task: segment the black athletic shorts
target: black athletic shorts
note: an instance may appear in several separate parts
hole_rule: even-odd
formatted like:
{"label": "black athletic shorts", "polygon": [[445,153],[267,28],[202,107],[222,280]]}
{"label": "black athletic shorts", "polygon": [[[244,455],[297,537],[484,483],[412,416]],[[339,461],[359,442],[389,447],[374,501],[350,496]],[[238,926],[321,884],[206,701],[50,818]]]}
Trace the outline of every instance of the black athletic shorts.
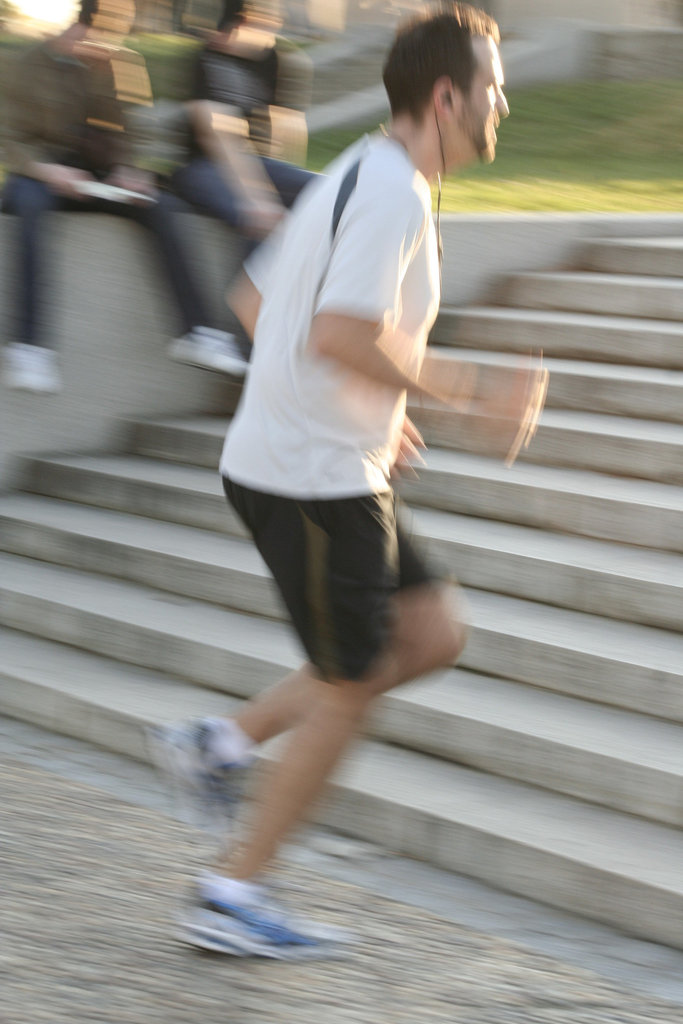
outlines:
{"label": "black athletic shorts", "polygon": [[397,502],[393,491],[360,497],[325,500],[298,500],[257,491],[223,478],[228,499],[252,534],[256,545],[275,580],[308,657],[326,679],[361,679],[387,644],[392,624],[392,597],[400,589],[436,581],[437,576],[431,572],[397,521]]}

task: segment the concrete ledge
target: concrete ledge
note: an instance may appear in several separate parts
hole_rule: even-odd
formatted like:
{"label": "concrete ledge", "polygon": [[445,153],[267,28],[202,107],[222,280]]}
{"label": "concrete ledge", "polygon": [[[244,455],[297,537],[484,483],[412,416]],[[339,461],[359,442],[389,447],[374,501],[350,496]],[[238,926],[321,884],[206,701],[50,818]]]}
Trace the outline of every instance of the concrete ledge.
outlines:
{"label": "concrete ledge", "polygon": [[[64,390],[57,396],[40,396],[0,389],[0,488],[11,487],[15,476],[14,456],[26,452],[111,449],[117,445],[116,425],[123,415],[224,410],[224,384],[217,375],[172,363],[165,354],[165,343],[179,332],[173,301],[159,269],[150,241],[143,229],[120,218],[96,214],[80,215],[54,214],[51,234],[52,258],[48,268],[52,282],[49,333],[61,356]],[[224,286],[238,265],[234,238],[224,226],[190,214],[181,214],[194,264],[218,325],[227,320],[223,297]],[[16,218],[4,215],[0,220],[0,250],[4,257],[0,295],[4,299],[0,316],[0,332],[3,342],[12,338],[12,314],[9,300],[16,254]]]}

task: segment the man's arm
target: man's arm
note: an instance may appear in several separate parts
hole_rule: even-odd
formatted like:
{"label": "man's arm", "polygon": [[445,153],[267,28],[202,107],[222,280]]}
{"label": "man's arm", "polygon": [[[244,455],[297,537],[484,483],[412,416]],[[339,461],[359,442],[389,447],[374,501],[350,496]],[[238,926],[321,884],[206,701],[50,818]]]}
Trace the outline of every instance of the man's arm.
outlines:
{"label": "man's arm", "polygon": [[459,406],[471,396],[473,364],[450,359],[446,360],[427,352],[420,366],[411,365],[412,340],[403,333],[388,327],[383,323],[377,323],[340,314],[320,313],[314,318],[308,342],[309,350],[316,355],[336,360],[340,364],[381,384],[443,401],[450,405]]}
{"label": "man's arm", "polygon": [[[507,466],[514,462],[521,447],[527,446],[535,433],[547,393],[548,375],[540,356],[521,361],[519,365],[499,375],[480,375],[475,364],[455,359],[450,355],[427,351],[421,366],[414,369],[401,358],[405,336],[380,324],[335,314],[320,314],[314,318],[308,346],[318,355],[334,359],[344,366],[386,385],[407,390],[422,397],[436,399],[465,416],[480,445],[491,454],[504,456]],[[397,469],[410,463],[418,453],[414,447],[417,438],[404,435]]]}

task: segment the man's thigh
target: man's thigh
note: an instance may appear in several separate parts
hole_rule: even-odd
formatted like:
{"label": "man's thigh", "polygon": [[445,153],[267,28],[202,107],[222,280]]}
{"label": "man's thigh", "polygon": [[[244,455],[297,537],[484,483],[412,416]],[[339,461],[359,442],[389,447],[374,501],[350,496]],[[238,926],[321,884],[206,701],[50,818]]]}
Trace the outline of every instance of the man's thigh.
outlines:
{"label": "man's thigh", "polygon": [[433,577],[412,551],[407,576],[403,578],[401,559],[409,553],[409,540],[396,524],[394,496],[391,492],[354,498],[317,501],[298,501],[254,491],[226,481],[227,496],[251,531],[259,551],[273,575],[296,630],[310,660],[326,679],[361,679],[389,644],[394,626],[395,596],[403,586],[412,586]]}

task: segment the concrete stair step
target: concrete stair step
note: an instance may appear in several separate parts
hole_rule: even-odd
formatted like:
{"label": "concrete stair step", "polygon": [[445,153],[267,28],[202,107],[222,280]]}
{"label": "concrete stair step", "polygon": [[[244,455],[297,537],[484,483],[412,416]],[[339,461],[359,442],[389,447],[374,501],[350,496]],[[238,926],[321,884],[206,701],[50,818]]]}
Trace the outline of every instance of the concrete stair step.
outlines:
{"label": "concrete stair step", "polygon": [[[660,483],[683,484],[683,428],[679,425],[604,415],[554,410],[545,410],[534,441],[521,460],[615,475],[638,477]],[[130,423],[129,427],[133,449],[142,455],[182,460],[213,468],[217,465],[228,420],[219,418],[201,419],[194,418],[187,420],[168,420]],[[465,447],[476,450],[476,436],[446,410],[424,406],[411,410],[428,443],[449,448]],[[683,501],[683,494],[676,495],[676,489],[670,494],[656,492],[653,501]],[[420,502],[421,484],[406,483],[406,487],[415,501]],[[612,538],[631,542],[640,535],[633,531]],[[493,473],[499,465],[495,460],[485,460]],[[503,479],[507,482],[516,478],[503,469]],[[445,506],[452,511],[464,511],[477,515],[476,511]],[[428,463],[432,464],[432,455],[438,460],[441,453],[437,451],[428,455]],[[597,483],[592,476],[585,479],[590,489]],[[564,530],[565,526],[555,522],[551,529]],[[421,479],[430,472],[420,470]],[[543,486],[540,480],[533,483],[535,487]],[[610,539],[611,534],[597,533]],[[628,489],[629,481],[624,481],[624,488]],[[606,486],[611,493],[611,480]],[[535,520],[534,525],[546,525]]]}
{"label": "concrete stair step", "polygon": [[[412,513],[412,525],[416,538],[443,573],[455,575],[462,585],[675,631],[683,620],[683,556],[664,553],[425,509]],[[28,495],[11,495],[0,498],[0,548],[11,553],[138,582],[204,600],[277,617],[282,613],[260,558],[251,544],[216,533],[104,509]]]}
{"label": "concrete stair step", "polygon": [[[543,358],[550,375],[546,410],[557,408],[683,424],[683,372],[639,366],[627,366],[548,357]],[[453,357],[476,362],[484,374],[489,367],[494,370],[509,368],[518,365],[518,355],[463,348],[453,348]]]}
{"label": "concrete stair step", "polygon": [[[586,469],[671,483],[683,483],[683,425],[638,420],[592,413],[580,413],[548,409],[544,412],[534,443],[519,456],[525,461]],[[131,447],[139,454],[175,460],[214,468],[218,463],[228,419],[211,418],[204,424],[200,418],[190,420],[130,423]],[[441,405],[409,405],[410,414],[423,433],[428,444],[486,454],[485,445],[477,434],[476,423],[455,416]]]}
{"label": "concrete stair step", "polygon": [[683,824],[683,809],[680,798],[683,782],[683,725],[658,720],[643,715],[598,705],[511,681],[459,669],[437,675],[384,697],[370,725],[376,738],[487,772],[675,826]]}
{"label": "concrete stair step", "polygon": [[427,466],[421,467],[419,481],[404,480],[400,491],[410,503],[467,515],[500,520],[557,532],[577,533],[584,536],[679,552],[683,552],[683,532],[681,525],[683,494],[681,487],[647,481],[614,477],[590,471],[518,463],[510,470],[497,461],[466,453],[434,449],[427,453]]}
{"label": "concrete stair step", "polygon": [[546,357],[638,365],[676,370],[683,370],[683,322],[668,321],[556,310],[524,309],[489,306],[460,308],[442,305],[431,339],[440,344],[527,354],[531,350],[542,350]]}
{"label": "concrete stair step", "polygon": [[[611,708],[588,706],[585,702],[459,669],[429,677],[416,686],[401,688],[382,699],[369,724],[368,732],[376,739],[633,814],[665,824],[683,824],[680,793],[683,776],[683,726]],[[70,647],[0,628],[3,650],[1,712],[144,759],[148,756],[141,733],[146,724],[205,714],[228,713],[240,704],[242,698],[218,693],[149,669],[142,669]]]}
{"label": "concrete stair step", "polygon": [[254,545],[247,539],[115,511],[34,496],[10,495],[0,499],[0,549],[8,553],[141,584],[174,594],[277,619],[286,618],[269,573]]}
{"label": "concrete stair step", "polygon": [[[315,812],[318,821],[347,833],[491,883],[610,924],[653,941],[683,947],[683,891],[680,868],[683,857],[683,837],[677,829],[450,763],[428,755],[365,739],[337,773],[330,786],[328,800]],[[225,697],[149,672],[131,671],[104,659],[2,630],[3,657],[0,704],[5,712],[144,758],[143,727],[148,722],[232,709]]]}
{"label": "concrete stair step", "polygon": [[[249,697],[255,688],[276,680],[301,661],[302,654],[286,623],[256,617],[181,595],[3,553],[0,557],[0,624],[137,665],[174,674],[201,684]],[[683,721],[683,637],[664,630],[612,620],[476,590],[465,591],[471,632],[461,667],[677,722]],[[263,585],[264,577],[255,565],[254,586]]]}
{"label": "concrete stair step", "polygon": [[216,416],[208,417],[156,418],[152,420],[129,420],[125,424],[129,450],[138,455],[205,467],[217,471],[224,440],[230,420],[228,416],[220,417]]}
{"label": "concrete stair step", "polygon": [[455,576],[463,585],[542,603],[678,631],[683,620],[683,557],[677,554],[570,535],[431,509],[422,508],[411,511],[414,532],[436,563]]}
{"label": "concrete stair step", "polygon": [[[590,470],[617,476],[638,478],[666,483],[683,484],[683,425],[575,411],[545,409],[542,415],[537,432],[529,448],[520,452],[519,459],[523,462]],[[476,420],[457,419],[443,406],[425,406],[414,410],[413,419],[421,430],[428,444],[486,455],[486,438],[477,432]]]}
{"label": "concrete stair step", "polygon": [[564,310],[627,317],[649,318],[668,321],[683,321],[683,282],[676,278],[590,272],[524,272],[506,276],[500,284],[498,295],[501,304],[528,308]]}
{"label": "concrete stair step", "polygon": [[[518,464],[510,471],[497,461],[474,455],[433,449],[428,454],[428,465],[420,470],[420,481],[401,484],[402,493],[411,503],[466,515],[632,544],[636,540],[643,547],[683,552],[681,521],[683,494],[680,487],[639,480],[624,480],[586,471]],[[224,497],[217,472],[196,466],[178,465],[138,456],[68,456],[49,459],[25,458],[24,489],[35,493],[222,532],[245,533]]]}
{"label": "concrete stair step", "polygon": [[241,704],[242,700],[220,692],[200,687],[151,669],[146,669],[19,632],[0,627],[0,644],[3,654],[0,670],[0,713],[40,726],[56,733],[75,737],[142,761],[150,760],[144,730],[150,724],[186,719],[194,716],[228,714]]}
{"label": "concrete stair step", "polygon": [[644,275],[662,277],[676,277],[683,278],[683,239],[679,237],[599,239],[588,243],[582,253],[581,264],[584,269],[614,274]]}
{"label": "concrete stair step", "polygon": [[23,461],[23,485],[25,490],[66,500],[123,511],[157,520],[182,523],[206,529],[246,536],[246,531],[226,501],[215,465],[210,469],[192,465],[175,465],[154,459],[125,455],[69,456],[43,458],[26,457]]}

